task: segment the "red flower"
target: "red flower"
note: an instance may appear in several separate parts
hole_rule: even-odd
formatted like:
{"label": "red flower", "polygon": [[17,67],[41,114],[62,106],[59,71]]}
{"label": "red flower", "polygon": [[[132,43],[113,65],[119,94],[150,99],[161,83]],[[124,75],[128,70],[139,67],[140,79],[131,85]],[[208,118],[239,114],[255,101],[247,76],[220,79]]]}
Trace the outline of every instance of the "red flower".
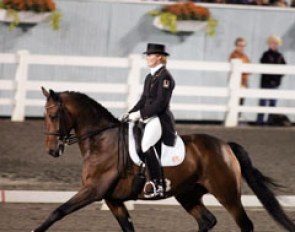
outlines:
{"label": "red flower", "polygon": [[56,8],[56,6],[53,0],[3,0],[3,2],[4,8],[9,9],[13,9],[19,11],[26,11],[30,10],[38,12],[54,11]]}
{"label": "red flower", "polygon": [[210,13],[208,9],[204,7],[200,6],[197,5],[192,2],[187,2],[185,3],[178,3],[166,6],[162,9],[163,12],[167,12],[175,15],[176,16],[178,20],[208,20],[210,16]]}

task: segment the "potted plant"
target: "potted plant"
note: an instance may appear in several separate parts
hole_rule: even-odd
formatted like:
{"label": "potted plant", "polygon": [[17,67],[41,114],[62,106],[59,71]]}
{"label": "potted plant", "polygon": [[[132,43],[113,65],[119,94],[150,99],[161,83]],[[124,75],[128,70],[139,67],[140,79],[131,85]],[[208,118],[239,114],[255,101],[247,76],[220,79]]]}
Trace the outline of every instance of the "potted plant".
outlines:
{"label": "potted plant", "polygon": [[183,32],[193,32],[201,30],[207,29],[207,33],[210,35],[215,35],[215,29],[217,26],[217,21],[212,18],[209,9],[203,6],[197,5],[192,2],[186,2],[184,3],[178,3],[164,6],[160,11],[151,11],[149,15],[155,16],[154,22],[154,26],[162,30],[168,31],[172,33]]}
{"label": "potted plant", "polygon": [[28,24],[32,25],[39,23],[39,22],[50,21],[52,28],[55,30],[59,29],[61,14],[56,10],[56,6],[53,0],[0,0],[0,21],[10,24],[10,30],[13,30],[17,26],[23,24]]}

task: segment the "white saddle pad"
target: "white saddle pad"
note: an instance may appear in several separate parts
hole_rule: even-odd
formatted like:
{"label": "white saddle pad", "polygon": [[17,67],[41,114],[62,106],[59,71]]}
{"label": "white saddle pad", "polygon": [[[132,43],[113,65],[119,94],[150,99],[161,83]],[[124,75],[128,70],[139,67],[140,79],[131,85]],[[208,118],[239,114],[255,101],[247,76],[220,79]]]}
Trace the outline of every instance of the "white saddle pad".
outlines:
{"label": "white saddle pad", "polygon": [[[161,165],[165,167],[166,166],[176,166],[182,163],[185,157],[185,147],[183,142],[181,138],[177,135],[176,144],[172,147],[170,146],[166,146],[166,145],[162,143],[161,150]],[[135,164],[139,166],[142,162],[139,157],[136,151],[135,142],[133,131],[133,129],[134,123],[130,122],[132,123],[129,123],[129,153],[132,160]]]}

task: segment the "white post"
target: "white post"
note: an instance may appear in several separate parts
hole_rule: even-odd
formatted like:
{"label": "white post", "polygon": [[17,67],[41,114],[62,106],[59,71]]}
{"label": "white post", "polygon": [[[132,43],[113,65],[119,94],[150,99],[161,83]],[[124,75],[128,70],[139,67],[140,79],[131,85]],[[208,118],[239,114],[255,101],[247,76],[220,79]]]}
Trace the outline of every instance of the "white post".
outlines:
{"label": "white post", "polygon": [[128,89],[127,106],[128,110],[130,110],[138,100],[138,95],[140,83],[140,77],[141,65],[142,59],[140,55],[133,54],[129,56],[130,62],[130,70],[128,76]]}
{"label": "white post", "polygon": [[14,121],[23,121],[25,117],[25,109],[26,89],[26,83],[28,75],[28,58],[29,52],[25,50],[23,50],[17,52],[18,60],[18,65],[15,78],[16,85],[15,98],[14,107],[11,120]]}
{"label": "white post", "polygon": [[241,79],[241,73],[242,75],[241,69],[242,61],[239,59],[235,59],[231,60],[231,72],[229,82],[229,95],[228,108],[225,120],[225,126],[228,127],[234,127],[238,125],[238,116],[239,110],[238,112],[239,104],[239,98],[240,100],[239,94]]}

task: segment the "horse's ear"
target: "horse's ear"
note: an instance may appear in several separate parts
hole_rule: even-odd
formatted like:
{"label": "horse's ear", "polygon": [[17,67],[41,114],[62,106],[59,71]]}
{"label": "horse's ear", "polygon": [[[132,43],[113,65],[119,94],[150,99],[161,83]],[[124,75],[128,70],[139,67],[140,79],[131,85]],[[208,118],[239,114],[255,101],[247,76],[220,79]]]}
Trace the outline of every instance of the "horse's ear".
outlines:
{"label": "horse's ear", "polygon": [[58,101],[59,99],[58,93],[57,95],[52,89],[49,89],[49,97],[51,97],[54,101]]}
{"label": "horse's ear", "polygon": [[42,86],[41,88],[44,96],[48,98],[49,96],[49,92]]}

